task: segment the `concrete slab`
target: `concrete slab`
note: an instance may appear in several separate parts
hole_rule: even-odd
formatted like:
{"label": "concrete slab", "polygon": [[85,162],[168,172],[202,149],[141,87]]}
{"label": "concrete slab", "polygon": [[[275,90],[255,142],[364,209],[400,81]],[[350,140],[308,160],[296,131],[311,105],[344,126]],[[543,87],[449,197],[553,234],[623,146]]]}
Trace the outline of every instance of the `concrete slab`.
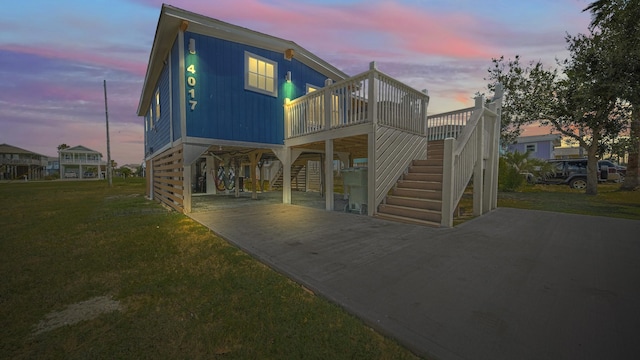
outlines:
{"label": "concrete slab", "polygon": [[398,223],[357,215],[326,211],[294,205],[270,204],[192,213],[191,217],[267,264],[350,311],[378,330],[394,338],[420,355],[440,359],[611,359],[636,358],[640,352],[640,342],[636,341],[640,328],[640,221],[503,208],[452,229],[434,229]]}

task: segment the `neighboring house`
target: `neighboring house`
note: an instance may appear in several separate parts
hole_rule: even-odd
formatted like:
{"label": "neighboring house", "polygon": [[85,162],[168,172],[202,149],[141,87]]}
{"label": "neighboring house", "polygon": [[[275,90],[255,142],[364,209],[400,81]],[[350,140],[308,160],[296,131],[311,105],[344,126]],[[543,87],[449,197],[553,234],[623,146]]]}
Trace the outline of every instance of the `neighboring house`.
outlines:
{"label": "neighboring house", "polygon": [[509,152],[530,153],[530,158],[535,158],[543,160],[554,159],[556,158],[555,150],[557,146],[561,146],[561,135],[555,134],[547,134],[549,135],[525,136],[519,137],[516,139],[516,143],[508,145],[507,151]]}
{"label": "neighboring house", "polygon": [[0,144],[0,180],[14,180],[18,179],[25,180],[43,180],[45,175],[45,168],[47,164],[47,156],[39,154],[7,144]]}
{"label": "neighboring house", "polygon": [[58,176],[60,172],[60,164],[59,157],[55,157],[49,156],[47,158],[47,164],[45,170],[45,176]]}
{"label": "neighboring house", "polygon": [[80,145],[64,149],[58,151],[60,164],[60,179],[97,179],[101,178],[101,170],[104,166],[101,153],[83,146]]}
{"label": "neighboring house", "polygon": [[[137,112],[144,120],[144,148],[147,195],[181,212],[191,212],[191,197],[195,194],[239,193],[239,177],[256,185],[258,178],[281,182],[283,203],[291,203],[291,190],[298,185],[302,191],[314,187],[321,173],[327,211],[333,209],[333,175],[337,160],[352,168],[356,159],[366,159],[368,174],[362,178],[368,190],[364,207],[366,214],[432,225],[451,226],[454,209],[472,175],[475,179],[474,188],[482,196],[475,196],[474,213],[479,215],[496,207],[497,167],[500,91],[489,105],[479,97],[474,108],[429,117],[429,126],[437,127],[443,136],[428,134],[427,107],[429,98],[426,92],[417,90],[380,72],[372,62],[367,71],[351,77],[294,42],[257,32],[167,5],[162,5]],[[456,136],[461,128],[459,139],[450,139],[443,145],[443,137]],[[449,132],[447,125],[451,118],[458,119]],[[427,140],[436,150],[427,150]],[[252,197],[258,196],[254,185]]]}
{"label": "neighboring house", "polygon": [[587,157],[587,152],[584,148],[577,146],[568,146],[564,147],[555,147],[555,159],[581,159]]}

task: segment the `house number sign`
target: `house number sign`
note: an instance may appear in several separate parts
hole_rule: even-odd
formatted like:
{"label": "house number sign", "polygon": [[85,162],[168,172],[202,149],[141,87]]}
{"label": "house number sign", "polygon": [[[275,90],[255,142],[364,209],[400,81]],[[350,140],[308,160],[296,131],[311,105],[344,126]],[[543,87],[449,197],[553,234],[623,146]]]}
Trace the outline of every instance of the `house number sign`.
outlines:
{"label": "house number sign", "polygon": [[189,101],[190,109],[192,112],[195,108],[198,102],[196,99],[196,92],[195,88],[196,82],[196,75],[195,77],[196,72],[195,65],[191,64],[186,68],[187,74],[187,92],[189,95]]}

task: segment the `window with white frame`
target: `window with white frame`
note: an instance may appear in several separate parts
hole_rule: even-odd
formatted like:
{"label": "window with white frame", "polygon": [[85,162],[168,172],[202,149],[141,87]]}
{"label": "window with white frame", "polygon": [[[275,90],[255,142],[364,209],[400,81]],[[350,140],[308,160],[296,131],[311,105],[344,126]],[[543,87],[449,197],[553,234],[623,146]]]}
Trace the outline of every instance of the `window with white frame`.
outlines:
{"label": "window with white frame", "polygon": [[535,144],[526,144],[525,147],[525,152],[531,152],[535,153],[537,150],[537,144],[533,143]]}
{"label": "window with white frame", "polygon": [[245,51],[245,89],[261,93],[272,96],[277,97],[277,63],[257,55]]}
{"label": "window with white frame", "polygon": [[154,107],[150,106],[149,111],[149,117],[150,129],[154,129],[154,121],[153,112],[153,108]]}
{"label": "window with white frame", "polygon": [[160,93],[159,89],[157,89],[155,95],[155,121],[157,122],[160,118]]}

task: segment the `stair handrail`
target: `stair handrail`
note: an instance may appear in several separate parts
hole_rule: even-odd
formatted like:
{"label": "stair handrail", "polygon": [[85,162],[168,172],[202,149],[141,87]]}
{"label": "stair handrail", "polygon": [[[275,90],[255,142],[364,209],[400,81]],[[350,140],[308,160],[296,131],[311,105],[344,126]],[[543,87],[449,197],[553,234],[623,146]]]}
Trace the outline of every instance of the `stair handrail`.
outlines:
{"label": "stair handrail", "polygon": [[497,181],[498,149],[502,99],[503,93],[502,86],[498,83],[493,101],[486,106],[484,96],[477,96],[472,116],[459,134],[457,138],[449,137],[444,140],[443,184],[442,191],[442,214],[441,227],[453,227],[453,212],[455,207],[461,199],[466,187],[473,176],[474,180],[474,192],[473,211],[474,215],[480,215],[495,208],[497,204]]}

